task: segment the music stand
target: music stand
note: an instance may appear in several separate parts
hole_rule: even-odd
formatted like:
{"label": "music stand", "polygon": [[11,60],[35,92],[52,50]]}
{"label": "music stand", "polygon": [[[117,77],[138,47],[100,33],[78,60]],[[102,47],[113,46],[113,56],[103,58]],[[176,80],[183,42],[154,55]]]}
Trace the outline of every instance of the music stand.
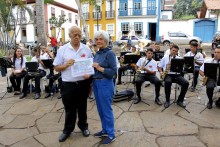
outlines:
{"label": "music stand", "polygon": [[140,53],[141,57],[145,57],[146,56],[146,52],[145,51],[141,51]]}
{"label": "music stand", "polygon": [[41,59],[41,60],[46,68],[53,68],[53,59]]}
{"label": "music stand", "polygon": [[[206,77],[210,77],[214,78],[216,83],[216,88],[218,86],[217,83],[218,83],[219,73],[219,63],[204,63],[204,74]],[[205,109],[203,109],[200,113],[200,114],[205,110],[208,108],[206,106]]]}
{"label": "music stand", "polygon": [[126,51],[124,52],[120,52],[120,56],[123,56],[128,53],[132,53],[130,51]]}
{"label": "music stand", "polygon": [[136,65],[137,61],[142,57],[139,55],[125,55],[124,58],[124,63],[126,64],[130,64],[135,63]]}
{"label": "music stand", "polygon": [[0,60],[0,66],[5,68],[6,69],[6,73],[7,85],[7,90],[6,91],[0,99],[2,100],[9,91],[12,91],[11,87],[9,87],[9,83],[7,73],[7,68],[13,68],[13,64],[10,58],[8,57],[1,57]]}
{"label": "music stand", "polygon": [[192,56],[185,56],[184,59],[185,64],[184,67],[184,71],[187,73],[193,73],[194,71],[194,57]]}
{"label": "music stand", "polygon": [[164,56],[164,52],[163,51],[159,51],[157,52],[153,52],[153,59],[156,61],[160,61]]}
{"label": "music stand", "polygon": [[[175,97],[173,101],[169,106],[171,106],[171,105],[176,103],[177,99],[176,100],[177,94],[177,82],[176,80],[177,76],[181,75],[182,71],[183,71],[184,63],[184,59],[182,58],[174,58],[176,59],[171,59],[171,63],[170,72],[169,71],[168,75],[173,76],[174,76],[176,84],[175,87]],[[182,108],[188,112],[189,113],[190,113],[187,109],[182,107]],[[166,108],[165,108],[160,112],[162,112],[168,108],[170,108],[168,107]]]}

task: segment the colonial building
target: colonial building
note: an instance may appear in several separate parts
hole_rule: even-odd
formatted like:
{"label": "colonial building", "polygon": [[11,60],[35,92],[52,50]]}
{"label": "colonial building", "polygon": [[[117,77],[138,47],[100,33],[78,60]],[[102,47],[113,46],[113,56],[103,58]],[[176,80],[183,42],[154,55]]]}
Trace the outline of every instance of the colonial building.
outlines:
{"label": "colonial building", "polygon": [[[52,3],[50,3],[44,4],[44,8],[45,12],[44,19],[41,21],[45,21],[46,25],[45,29],[46,29],[47,34],[48,32],[50,36],[52,35],[56,36],[57,40],[60,41],[64,42],[68,41],[69,37],[68,32],[68,28],[69,28],[74,24],[79,25],[79,20],[77,6],[75,2],[76,1],[68,1],[56,0]],[[30,42],[37,41],[37,35],[38,37],[37,30],[35,14],[36,16],[35,4],[35,0],[27,0],[26,6],[24,7],[28,7],[32,12],[33,14],[33,18],[31,21],[30,16],[26,10],[24,9],[17,9],[17,7],[16,6],[13,10],[13,15],[19,18],[14,22],[10,22],[10,24],[14,27],[15,25],[16,33],[16,42],[22,41],[23,42]],[[55,26],[55,22],[53,21],[49,21],[51,17],[56,17],[57,19],[60,15],[65,16],[65,20],[66,18],[68,20],[59,28]],[[17,16],[15,15],[18,14]]]}
{"label": "colonial building", "polygon": [[100,4],[100,6],[90,3],[83,3],[82,6],[82,11],[85,21],[87,25],[87,29],[89,33],[89,38],[93,39],[94,37],[94,33],[98,30],[104,30],[108,32],[108,33],[111,37],[113,41],[116,41],[116,2],[118,1],[114,0],[103,0]]}

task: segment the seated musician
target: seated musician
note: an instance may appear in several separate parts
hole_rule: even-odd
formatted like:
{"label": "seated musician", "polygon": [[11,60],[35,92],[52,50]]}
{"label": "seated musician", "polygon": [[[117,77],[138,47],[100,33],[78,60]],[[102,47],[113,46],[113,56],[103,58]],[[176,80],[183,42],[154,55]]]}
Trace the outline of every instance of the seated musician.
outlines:
{"label": "seated musician", "polygon": [[[165,52],[164,56],[169,56],[170,54],[170,52],[173,47],[174,43],[172,42],[170,42],[169,47]],[[180,56],[180,51],[178,51],[178,56]]]}
{"label": "seated musician", "polygon": [[156,95],[155,99],[155,103],[159,105],[163,105],[162,104],[159,99],[160,93],[160,87],[161,83],[159,79],[156,77],[157,67],[157,62],[152,58],[153,56],[153,50],[152,48],[148,48],[146,52],[146,57],[143,57],[139,59],[136,65],[137,65],[136,77],[135,81],[136,87],[136,91],[138,99],[133,103],[136,104],[140,102],[141,100],[141,95],[140,97],[142,83],[145,81],[151,81],[149,82],[155,84],[155,91]]}
{"label": "seated musician", "polygon": [[[124,60],[124,56],[121,56],[120,59],[121,66],[119,67],[118,72],[118,80],[117,85],[118,85],[122,84],[121,80],[122,74],[123,72],[129,69],[133,69],[134,71],[134,67],[132,66],[130,65],[132,64],[129,64],[123,65]],[[136,48],[137,47],[133,46],[131,48],[131,53],[127,53],[126,55],[134,55],[138,53],[136,50]]]}
{"label": "seated musician", "polygon": [[26,59],[22,54],[22,50],[19,48],[17,48],[16,50],[15,48],[14,55],[11,59],[14,67],[12,68],[12,72],[10,76],[10,81],[15,92],[14,95],[19,95],[21,91],[20,90],[21,80],[25,75],[26,74],[25,67]]}
{"label": "seated musician", "polygon": [[191,42],[190,45],[190,51],[185,54],[184,56],[193,56],[194,58],[194,68],[193,79],[192,84],[190,90],[192,92],[194,92],[196,88],[197,83],[198,79],[197,81],[199,74],[199,70],[203,63],[204,59],[202,54],[198,52],[197,53],[198,43],[196,42]]}
{"label": "seated musician", "polygon": [[157,41],[155,44],[155,48],[154,52],[159,52],[160,50],[160,45]]}
{"label": "seated musician", "polygon": [[175,79],[177,83],[177,84],[181,85],[181,91],[177,101],[177,105],[178,105],[185,108],[185,106],[183,102],[184,100],[185,95],[187,91],[189,85],[188,81],[181,76],[181,74],[175,75],[173,75],[169,74],[171,59],[174,58],[179,58],[181,57],[177,56],[179,48],[177,45],[174,45],[173,48],[172,48],[169,56],[164,56],[160,62],[158,66],[158,69],[160,73],[161,77],[164,77],[161,79],[164,79],[164,87],[165,91],[166,101],[164,104],[164,107],[167,108],[169,107],[170,103],[170,98],[172,82],[173,83]]}
{"label": "seated musician", "polygon": [[46,75],[45,67],[44,66],[42,61],[40,60],[43,59],[50,59],[48,58],[50,57],[45,54],[42,55],[38,50],[39,49],[34,49],[34,53],[35,55],[36,56],[32,57],[31,62],[37,62],[39,63],[38,72],[34,75],[26,74],[26,76],[24,78],[23,88],[21,97],[19,98],[21,99],[25,98],[27,96],[28,88],[28,84],[30,79],[35,78],[35,95],[34,99],[39,99],[41,95],[40,94],[40,79]]}
{"label": "seated musician", "polygon": [[[216,77],[207,77],[206,82],[207,83],[202,83],[206,85],[206,93],[209,100],[208,105],[207,103],[207,108],[210,109],[212,109],[213,102],[213,98],[212,100],[213,96],[214,89],[216,86],[216,79],[217,81]],[[216,48],[214,54],[214,58],[209,60],[205,61],[205,63],[219,63],[220,59],[220,46]],[[204,64],[200,67],[200,71],[199,72],[202,77],[206,76],[204,74]],[[220,77],[218,77],[217,85],[220,85]]]}

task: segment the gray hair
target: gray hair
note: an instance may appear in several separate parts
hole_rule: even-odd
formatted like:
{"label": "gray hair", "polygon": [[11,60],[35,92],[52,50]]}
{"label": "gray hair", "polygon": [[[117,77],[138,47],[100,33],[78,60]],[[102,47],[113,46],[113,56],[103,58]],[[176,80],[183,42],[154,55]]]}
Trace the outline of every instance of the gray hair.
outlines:
{"label": "gray hair", "polygon": [[82,32],[81,28],[75,25],[73,25],[73,26],[69,28],[69,36],[73,30],[76,29],[81,31]]}
{"label": "gray hair", "polygon": [[102,30],[95,32],[94,36],[94,40],[95,39],[101,36],[102,35],[103,36],[105,41],[108,43],[109,41],[109,35],[106,31]]}

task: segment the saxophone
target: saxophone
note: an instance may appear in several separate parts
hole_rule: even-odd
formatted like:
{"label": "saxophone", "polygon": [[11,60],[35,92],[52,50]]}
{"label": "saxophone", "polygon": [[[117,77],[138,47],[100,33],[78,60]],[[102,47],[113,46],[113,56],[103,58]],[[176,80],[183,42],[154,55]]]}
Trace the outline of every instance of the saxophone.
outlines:
{"label": "saxophone", "polygon": [[162,75],[161,74],[161,78],[163,81],[170,70],[171,64],[171,57],[168,64],[167,63],[166,69]]}
{"label": "saxophone", "polygon": [[[140,76],[141,72],[141,70],[139,69],[136,70],[135,79],[136,79]],[[147,62],[147,58],[146,57],[141,67],[145,66],[146,62]]]}

